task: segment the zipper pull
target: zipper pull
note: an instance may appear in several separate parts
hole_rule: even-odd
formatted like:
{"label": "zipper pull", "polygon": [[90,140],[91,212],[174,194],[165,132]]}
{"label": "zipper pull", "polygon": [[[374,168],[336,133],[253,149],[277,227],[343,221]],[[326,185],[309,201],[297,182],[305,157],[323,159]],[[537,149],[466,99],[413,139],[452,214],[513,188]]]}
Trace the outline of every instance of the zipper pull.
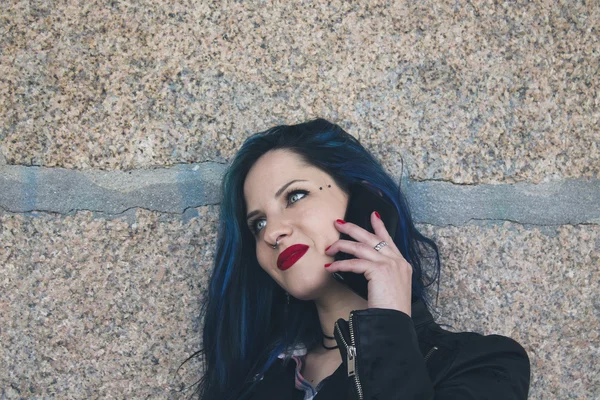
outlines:
{"label": "zipper pull", "polygon": [[355,368],[356,350],[355,346],[348,346],[347,357],[348,373],[348,377],[351,377],[355,375]]}

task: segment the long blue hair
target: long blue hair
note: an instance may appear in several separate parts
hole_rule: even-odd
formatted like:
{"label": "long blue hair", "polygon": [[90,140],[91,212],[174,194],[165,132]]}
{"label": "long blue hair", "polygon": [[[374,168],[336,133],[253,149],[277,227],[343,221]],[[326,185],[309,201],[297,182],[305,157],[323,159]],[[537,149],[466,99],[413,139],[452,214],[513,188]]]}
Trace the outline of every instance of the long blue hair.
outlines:
{"label": "long blue hair", "polygon": [[287,348],[302,342],[309,348],[321,340],[321,327],[314,302],[292,299],[286,311],[285,291],[259,266],[255,252],[255,239],[246,224],[246,208],[243,187],[248,171],[260,157],[271,150],[284,149],[294,152],[304,161],[328,173],[345,192],[352,183],[365,180],[378,189],[396,206],[399,216],[398,227],[394,239],[395,244],[412,267],[412,295],[430,305],[430,299],[425,289],[437,280],[440,270],[440,261],[437,247],[434,242],[418,232],[413,223],[407,203],[399,187],[376,159],[352,136],[338,126],[323,119],[318,119],[301,124],[277,126],[248,138],[237,153],[223,178],[222,185],[217,248],[206,299],[202,307],[203,325],[203,349],[191,356],[201,355],[205,371],[194,393],[202,400],[241,399],[277,359],[278,355]]}

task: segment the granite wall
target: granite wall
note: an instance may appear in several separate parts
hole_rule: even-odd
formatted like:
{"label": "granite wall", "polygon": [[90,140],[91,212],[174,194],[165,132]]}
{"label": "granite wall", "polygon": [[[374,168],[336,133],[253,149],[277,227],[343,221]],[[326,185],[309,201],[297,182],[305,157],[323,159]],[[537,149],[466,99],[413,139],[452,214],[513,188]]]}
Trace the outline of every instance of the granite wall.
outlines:
{"label": "granite wall", "polygon": [[[531,399],[600,398],[600,207],[600,96],[600,5],[595,1],[426,1],[297,2],[87,1],[7,0],[0,9],[0,399],[47,398],[184,398],[201,371],[194,360],[177,372],[178,366],[200,346],[201,322],[198,317],[214,250],[219,199],[213,195],[222,169],[203,175],[195,189],[189,189],[197,171],[213,165],[223,167],[248,135],[280,123],[295,123],[321,116],[335,122],[360,139],[397,178],[405,167],[408,190],[419,183],[439,195],[409,194],[422,229],[436,240],[442,251],[443,269],[436,318],[454,329],[508,335],[519,341],[530,355],[532,370]],[[456,222],[448,208],[466,190],[486,190],[492,194],[461,209],[466,217]],[[484,205],[495,212],[484,214],[475,211]],[[564,217],[569,211],[583,218]]]}

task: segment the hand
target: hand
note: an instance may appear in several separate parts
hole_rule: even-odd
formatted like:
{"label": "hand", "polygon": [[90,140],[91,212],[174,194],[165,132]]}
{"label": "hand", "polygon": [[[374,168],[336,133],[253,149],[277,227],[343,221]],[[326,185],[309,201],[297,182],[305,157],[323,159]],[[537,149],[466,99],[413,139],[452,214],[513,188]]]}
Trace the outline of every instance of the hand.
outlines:
{"label": "hand", "polygon": [[[340,271],[363,274],[368,281],[368,308],[379,308],[394,309],[405,313],[411,317],[412,267],[403,257],[390,236],[382,220],[374,212],[371,216],[371,224],[374,229],[374,234],[350,222],[342,223],[338,220],[333,223],[339,231],[348,235],[358,241],[342,240],[337,240],[325,251],[327,255],[332,256],[341,251],[353,255],[357,258],[332,262],[326,269],[331,273]],[[382,240],[388,244],[378,251],[373,248]]]}

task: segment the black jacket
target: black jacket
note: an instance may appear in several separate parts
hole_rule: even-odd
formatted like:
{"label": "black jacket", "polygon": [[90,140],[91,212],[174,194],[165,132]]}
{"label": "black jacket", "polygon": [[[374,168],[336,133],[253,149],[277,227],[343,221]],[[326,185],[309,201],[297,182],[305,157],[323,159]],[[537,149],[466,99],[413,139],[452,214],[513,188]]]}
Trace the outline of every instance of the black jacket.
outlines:
{"label": "black jacket", "polygon": [[[499,399],[506,400],[527,398],[530,378],[530,366],[528,357],[522,346],[512,339],[497,335],[484,336],[476,333],[453,333],[445,330],[435,323],[424,303],[419,300],[412,304],[412,318],[403,312],[387,309],[369,309],[352,312],[348,321],[338,319],[334,332],[343,361],[340,366],[328,379],[314,399],[319,400],[361,399],[368,400],[406,400],[413,399],[426,400]],[[295,363],[278,360],[262,378],[249,398],[253,400],[268,400],[273,399],[290,400],[303,399],[304,393],[295,388]]]}

